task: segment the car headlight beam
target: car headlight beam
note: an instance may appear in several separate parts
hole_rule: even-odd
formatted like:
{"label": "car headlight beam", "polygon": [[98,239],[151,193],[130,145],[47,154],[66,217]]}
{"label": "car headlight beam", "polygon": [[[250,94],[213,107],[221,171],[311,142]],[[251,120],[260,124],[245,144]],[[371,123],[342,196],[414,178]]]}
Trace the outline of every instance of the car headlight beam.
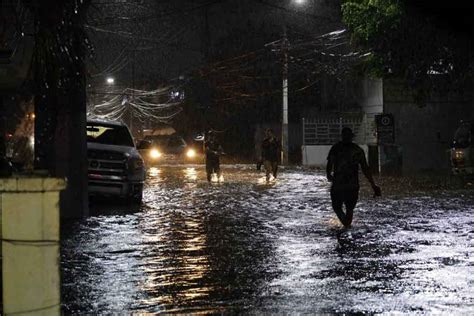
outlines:
{"label": "car headlight beam", "polygon": [[155,159],[157,159],[161,157],[162,155],[160,151],[156,149],[151,149],[153,150],[150,150],[149,154],[150,158]]}
{"label": "car headlight beam", "polygon": [[196,151],[194,149],[190,149],[186,152],[186,156],[189,158],[194,158],[196,155]]}

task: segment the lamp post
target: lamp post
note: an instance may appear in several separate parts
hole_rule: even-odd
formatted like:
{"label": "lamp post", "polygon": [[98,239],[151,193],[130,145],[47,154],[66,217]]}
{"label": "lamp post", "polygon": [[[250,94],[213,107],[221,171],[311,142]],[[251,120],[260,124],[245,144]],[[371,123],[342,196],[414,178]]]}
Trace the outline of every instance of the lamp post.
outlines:
{"label": "lamp post", "polygon": [[283,95],[282,104],[282,125],[281,136],[282,156],[281,158],[283,166],[288,164],[289,143],[288,138],[288,47],[289,45],[286,32],[286,27],[284,27],[283,49],[283,58],[282,91],[282,97]]}
{"label": "lamp post", "polygon": [[[281,156],[281,160],[283,165],[287,165],[289,160],[288,158],[289,154],[289,139],[288,126],[288,56],[289,42],[287,36],[286,26],[284,24],[283,31],[283,41],[282,45],[283,59],[282,84],[282,120],[281,143],[282,149]],[[292,0],[292,2],[299,6],[303,6],[306,2],[306,0]]]}

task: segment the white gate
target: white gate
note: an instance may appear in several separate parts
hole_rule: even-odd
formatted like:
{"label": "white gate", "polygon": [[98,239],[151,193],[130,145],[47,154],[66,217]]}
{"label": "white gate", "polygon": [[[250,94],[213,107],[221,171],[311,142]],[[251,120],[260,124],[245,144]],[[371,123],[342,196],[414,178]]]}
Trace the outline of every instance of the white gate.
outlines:
{"label": "white gate", "polygon": [[360,144],[366,144],[366,135],[367,135],[365,119],[364,115],[358,116],[326,117],[303,119],[303,145],[330,145],[334,144],[340,140],[342,128],[347,127],[351,128],[355,136],[354,142]]}
{"label": "white gate", "polygon": [[303,137],[302,156],[304,165],[313,165],[322,166],[326,164],[326,160],[330,147],[341,139],[341,131],[343,127],[350,127],[355,135],[354,142],[362,146],[362,148],[367,152],[367,120],[365,115],[361,114],[351,114],[343,114],[339,116],[322,116],[317,118],[303,119],[302,125],[303,131]]}

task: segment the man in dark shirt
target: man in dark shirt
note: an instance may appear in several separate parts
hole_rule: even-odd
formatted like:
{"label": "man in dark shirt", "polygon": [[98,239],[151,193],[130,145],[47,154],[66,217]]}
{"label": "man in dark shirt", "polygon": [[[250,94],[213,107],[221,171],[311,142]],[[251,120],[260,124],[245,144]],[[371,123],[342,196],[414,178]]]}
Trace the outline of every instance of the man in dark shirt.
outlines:
{"label": "man in dark shirt", "polygon": [[265,137],[262,143],[262,158],[265,169],[266,175],[266,180],[269,181],[270,179],[270,175],[271,173],[275,179],[277,177],[278,163],[280,151],[279,143],[272,130],[268,128],[265,132]]}
{"label": "man in dark shirt", "polygon": [[211,130],[206,137],[205,144],[206,164],[206,168],[207,178],[208,182],[211,182],[213,172],[217,174],[217,178],[220,179],[221,175],[220,164],[220,160],[219,156],[221,155],[223,151],[221,146],[216,139],[214,134]]}
{"label": "man in dark shirt", "polygon": [[[359,182],[358,173],[360,164],[363,173],[371,184],[375,196],[381,196],[381,189],[375,184],[366,160],[364,152],[359,146],[352,142],[354,135],[350,128],[345,127],[341,130],[342,141],[332,146],[328,155],[328,161],[326,170],[328,180],[332,182],[331,193],[332,206],[341,223],[346,227],[350,227],[352,222],[353,215],[353,211],[357,203],[359,190]],[[347,211],[343,213],[343,203]]]}

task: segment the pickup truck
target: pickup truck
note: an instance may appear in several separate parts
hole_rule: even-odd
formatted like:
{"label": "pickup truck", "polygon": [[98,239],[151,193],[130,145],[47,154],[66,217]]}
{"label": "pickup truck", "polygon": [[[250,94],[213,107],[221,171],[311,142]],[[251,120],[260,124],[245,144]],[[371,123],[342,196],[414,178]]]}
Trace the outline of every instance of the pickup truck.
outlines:
{"label": "pickup truck", "polygon": [[96,120],[87,120],[87,146],[88,168],[88,187],[89,195],[94,196],[110,196],[123,198],[132,203],[141,203],[143,192],[143,186],[146,174],[144,162],[134,143],[133,138],[128,128],[125,124],[119,122]]}

